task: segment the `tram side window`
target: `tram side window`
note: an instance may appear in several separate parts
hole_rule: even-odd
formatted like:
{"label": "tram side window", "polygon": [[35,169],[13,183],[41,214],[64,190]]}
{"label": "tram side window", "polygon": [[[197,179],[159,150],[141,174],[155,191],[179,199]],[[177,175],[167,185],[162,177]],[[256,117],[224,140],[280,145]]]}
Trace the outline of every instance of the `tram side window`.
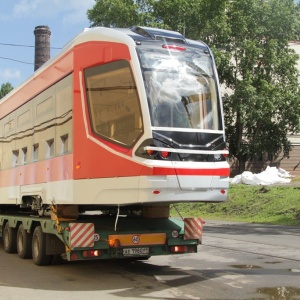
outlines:
{"label": "tram side window", "polygon": [[14,150],[12,151],[13,159],[12,166],[15,167],[19,165],[19,150]]}
{"label": "tram side window", "polygon": [[127,147],[131,147],[143,132],[143,127],[138,95],[136,85],[128,62],[124,60],[118,61],[90,68],[85,70],[85,80],[89,110],[92,128],[94,133],[99,136]]}
{"label": "tram side window", "polygon": [[33,148],[32,155],[33,153],[32,157],[33,162],[34,161],[38,161],[39,148],[39,144],[37,143],[35,144],[34,144],[32,148]]}
{"label": "tram side window", "polygon": [[54,155],[54,139],[49,139],[51,140],[47,140],[46,143],[47,143],[46,148],[46,157],[49,158],[53,157]]}
{"label": "tram side window", "polygon": [[27,152],[27,147],[23,147],[22,150],[22,163],[23,165],[27,164],[27,156],[28,150]]}
{"label": "tram side window", "polygon": [[69,150],[68,147],[68,134],[64,134],[66,135],[61,136],[61,149],[60,153],[63,154],[67,154]]}

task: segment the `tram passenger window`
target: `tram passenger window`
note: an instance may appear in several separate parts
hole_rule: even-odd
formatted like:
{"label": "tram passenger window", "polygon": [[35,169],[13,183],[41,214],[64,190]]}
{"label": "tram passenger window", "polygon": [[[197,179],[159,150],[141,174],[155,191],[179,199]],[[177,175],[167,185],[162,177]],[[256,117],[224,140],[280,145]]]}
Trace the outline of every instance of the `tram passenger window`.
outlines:
{"label": "tram passenger window", "polygon": [[67,154],[68,152],[68,134],[61,136],[61,154]]}
{"label": "tram passenger window", "polygon": [[50,158],[54,156],[54,139],[51,139],[47,141],[47,147],[46,152],[47,150],[46,157],[49,158]]}
{"label": "tram passenger window", "polygon": [[19,162],[19,150],[13,150],[12,153],[13,157],[12,166],[14,167],[18,166]]}
{"label": "tram passenger window", "polygon": [[25,148],[22,148],[22,163],[24,166],[27,162],[27,147],[23,147]]}
{"label": "tram passenger window", "polygon": [[38,161],[38,156],[39,144],[37,143],[33,145],[32,160],[34,161]]}
{"label": "tram passenger window", "polygon": [[124,60],[118,61],[90,68],[85,70],[85,79],[88,103],[92,129],[95,134],[101,137],[112,141],[127,147],[131,147],[137,140],[143,131],[143,127],[140,107],[136,84],[132,75],[129,63]]}

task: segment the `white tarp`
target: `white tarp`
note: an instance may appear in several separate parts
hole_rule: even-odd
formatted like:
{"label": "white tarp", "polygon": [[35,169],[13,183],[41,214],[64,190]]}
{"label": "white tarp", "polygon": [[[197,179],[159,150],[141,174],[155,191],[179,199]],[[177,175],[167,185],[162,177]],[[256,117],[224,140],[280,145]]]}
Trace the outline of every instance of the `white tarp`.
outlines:
{"label": "white tarp", "polygon": [[232,179],[231,183],[235,184],[242,183],[240,184],[255,185],[267,185],[276,184],[289,183],[291,182],[291,178],[292,176],[286,171],[280,168],[272,167],[268,166],[264,171],[258,174],[253,174],[252,172],[246,171],[241,174],[236,176]]}

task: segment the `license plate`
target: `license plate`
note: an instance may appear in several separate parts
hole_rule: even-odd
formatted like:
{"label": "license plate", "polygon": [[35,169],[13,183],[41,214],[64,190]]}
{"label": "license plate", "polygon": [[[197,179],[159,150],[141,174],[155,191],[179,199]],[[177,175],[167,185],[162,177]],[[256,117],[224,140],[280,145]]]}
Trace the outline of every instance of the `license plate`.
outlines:
{"label": "license plate", "polygon": [[149,255],[149,249],[148,247],[146,248],[129,248],[123,249],[123,255],[126,256],[145,256]]}

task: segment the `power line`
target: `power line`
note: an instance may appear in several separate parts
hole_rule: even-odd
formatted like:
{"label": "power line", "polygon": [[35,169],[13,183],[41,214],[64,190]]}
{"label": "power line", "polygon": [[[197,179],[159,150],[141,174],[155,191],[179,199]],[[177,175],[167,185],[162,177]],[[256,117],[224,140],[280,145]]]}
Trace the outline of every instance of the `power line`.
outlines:
{"label": "power line", "polygon": [[[35,46],[27,45],[16,44],[4,43],[0,43],[0,45],[6,46],[23,47],[31,48],[35,48]],[[26,64],[34,65],[34,63],[26,62],[10,58],[5,57],[1,57],[0,55],[0,59],[13,61],[16,62]],[[50,47],[50,49],[54,49],[58,50],[63,48],[55,47]]]}
{"label": "power line", "polygon": [[[14,44],[4,43],[0,43],[0,45],[8,46],[23,47],[33,48],[36,46],[28,45]],[[50,47],[50,49],[63,49],[60,47]]]}
{"label": "power line", "polygon": [[21,63],[26,64],[34,65],[34,63],[32,63],[16,60],[11,58],[3,57],[0,56],[0,59],[9,60]]}

